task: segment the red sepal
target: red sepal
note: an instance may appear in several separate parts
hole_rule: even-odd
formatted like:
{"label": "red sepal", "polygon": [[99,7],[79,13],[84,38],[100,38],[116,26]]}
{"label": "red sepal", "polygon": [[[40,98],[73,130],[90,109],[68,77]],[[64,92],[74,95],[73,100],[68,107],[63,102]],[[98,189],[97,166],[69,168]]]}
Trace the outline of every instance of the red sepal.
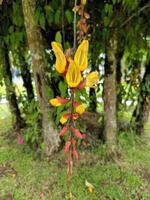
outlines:
{"label": "red sepal", "polygon": [[69,102],[69,100],[58,96],[56,97],[58,101],[62,104],[67,104],[65,103]]}
{"label": "red sepal", "polygon": [[84,89],[86,85],[86,79],[83,79],[78,86],[78,89]]}
{"label": "red sepal", "polygon": [[79,102],[74,102],[73,105],[75,108],[81,105]]}

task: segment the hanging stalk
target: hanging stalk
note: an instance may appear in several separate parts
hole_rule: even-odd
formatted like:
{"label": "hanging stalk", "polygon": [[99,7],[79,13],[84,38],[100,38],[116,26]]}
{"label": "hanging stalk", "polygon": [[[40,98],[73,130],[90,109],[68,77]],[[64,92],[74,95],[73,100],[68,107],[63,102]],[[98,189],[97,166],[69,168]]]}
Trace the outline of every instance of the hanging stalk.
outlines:
{"label": "hanging stalk", "polygon": [[70,137],[71,145],[69,149],[68,160],[67,176],[67,193],[69,198],[71,198],[72,195],[71,194],[70,188],[71,182],[72,171],[73,165],[73,146],[72,141],[73,137],[72,126],[74,125],[74,121],[73,117],[74,109],[73,105],[74,103],[74,90],[71,90],[71,95],[70,100],[71,104],[70,113],[70,119],[68,124],[68,128],[70,133]]}
{"label": "hanging stalk", "polygon": [[[75,101],[75,91],[77,90],[79,91],[86,87],[92,87],[99,79],[98,72],[92,72],[85,77],[87,78],[82,77],[82,73],[88,66],[88,52],[89,44],[88,40],[83,40],[76,50],[76,42],[77,44],[76,37],[76,6],[77,0],[75,0],[74,13],[74,41],[72,50],[67,49],[65,55],[62,50],[64,49],[60,48],[60,44],[56,42],[52,42],[52,48],[56,57],[56,61],[55,66],[57,71],[65,78],[67,83],[70,90],[70,98],[66,99],[58,96],[54,98],[49,101],[52,106],[57,107],[67,104],[69,101],[70,107],[70,111],[65,114],[61,115],[60,121],[63,126],[60,132],[60,136],[62,137],[66,135],[68,136],[65,144],[64,151],[68,156],[67,171],[67,181],[66,179],[67,195],[68,199],[72,199],[72,195],[70,187],[71,185],[71,179],[72,175],[73,163],[74,159],[78,160],[78,153],[76,149],[76,146],[78,139],[82,140],[86,137],[84,133],[81,133],[75,124],[74,120],[78,118],[85,110],[85,109],[81,102]],[[71,55],[74,54],[74,56]]]}
{"label": "hanging stalk", "polygon": [[[68,128],[70,133],[70,137],[71,145],[69,149],[68,160],[67,177],[67,190],[68,198],[72,198],[70,197],[72,196],[70,188],[71,184],[72,169],[73,167],[73,152],[72,137],[73,139],[72,127],[74,124],[73,118],[74,108],[73,106],[74,102],[74,90],[71,89],[71,95],[70,100],[71,104],[70,113],[70,118]],[[75,8],[74,15],[74,42],[73,46],[74,48],[74,53],[76,50],[76,34],[77,30],[76,29],[76,10]],[[74,6],[76,9],[77,4],[77,0],[75,0]]]}

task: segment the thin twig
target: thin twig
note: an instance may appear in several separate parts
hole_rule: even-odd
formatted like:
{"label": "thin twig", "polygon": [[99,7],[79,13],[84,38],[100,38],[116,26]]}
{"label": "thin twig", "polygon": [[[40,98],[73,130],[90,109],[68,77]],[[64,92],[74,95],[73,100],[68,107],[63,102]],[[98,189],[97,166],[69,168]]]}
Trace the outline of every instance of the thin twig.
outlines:
{"label": "thin twig", "polygon": [[133,13],[133,15],[132,15],[126,20],[124,21],[126,22],[122,22],[124,23],[120,26],[122,27],[127,24],[131,19],[132,21],[132,17],[133,18],[138,14],[139,14],[148,7],[150,6],[150,3],[147,4],[138,10],[137,12]]}
{"label": "thin twig", "polygon": [[77,0],[75,0],[74,9],[75,7],[74,12],[74,46],[73,44],[74,48],[74,52],[76,49],[76,31],[77,33],[76,26],[76,19],[77,21],[76,17],[77,19],[76,10]]}

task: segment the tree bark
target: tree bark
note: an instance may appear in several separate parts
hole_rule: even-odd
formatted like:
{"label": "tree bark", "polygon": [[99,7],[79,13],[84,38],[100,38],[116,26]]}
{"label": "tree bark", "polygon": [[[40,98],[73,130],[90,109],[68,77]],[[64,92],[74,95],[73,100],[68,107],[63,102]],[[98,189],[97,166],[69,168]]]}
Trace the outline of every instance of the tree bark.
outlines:
{"label": "tree bark", "polygon": [[148,84],[149,85],[150,70],[150,63],[146,65],[145,73],[140,86],[140,92],[138,100],[138,103],[133,113],[131,122],[133,123],[134,121],[135,125],[135,130],[137,134],[142,135],[140,134],[144,133],[144,126],[148,119],[150,108],[149,109],[150,103],[150,87],[149,89],[146,85]]}
{"label": "tree bark", "polygon": [[107,145],[112,149],[115,147],[116,143],[117,128],[116,115],[116,70],[117,66],[116,55],[117,43],[115,31],[110,38],[108,40],[106,47],[105,69],[104,84],[104,91],[103,95],[104,103],[104,138]]}
{"label": "tree bark", "polygon": [[9,57],[9,52],[7,46],[5,46],[4,49],[4,54],[2,61],[4,58],[3,67],[3,73],[4,81],[6,89],[6,97],[8,101],[10,109],[12,115],[12,119],[13,127],[17,129],[18,129],[22,128],[25,124],[25,123],[22,117],[19,109],[16,95],[14,86],[13,85],[12,77],[11,68]]}
{"label": "tree bark", "polygon": [[25,24],[27,35],[28,42],[31,53],[32,60],[33,72],[36,88],[37,93],[40,106],[40,108],[42,116],[42,132],[44,140],[45,146],[46,146],[45,151],[46,155],[48,156],[52,155],[55,151],[57,151],[59,146],[60,140],[59,136],[57,132],[53,127],[52,123],[49,119],[49,109],[48,100],[45,93],[44,69],[46,68],[46,63],[44,50],[41,32],[38,26],[36,25],[34,17],[35,15],[35,0],[22,0],[23,11]]}

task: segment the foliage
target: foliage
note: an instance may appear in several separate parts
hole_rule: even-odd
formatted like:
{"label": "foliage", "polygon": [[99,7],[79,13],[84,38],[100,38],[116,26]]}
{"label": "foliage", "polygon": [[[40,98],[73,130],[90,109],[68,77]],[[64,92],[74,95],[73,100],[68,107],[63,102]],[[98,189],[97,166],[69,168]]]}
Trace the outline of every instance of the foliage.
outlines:
{"label": "foliage", "polygon": [[[33,100],[29,103],[25,97],[26,96],[20,96],[19,101],[20,99],[20,103],[23,105],[22,110],[23,108],[22,112],[24,116],[24,118],[26,122],[26,127],[22,134],[23,134],[24,139],[29,145],[30,146],[35,149],[35,148],[39,147],[40,148],[42,144],[41,128],[40,123],[41,119],[41,115],[39,109],[39,103],[37,101]],[[33,125],[34,123],[34,127]]]}

